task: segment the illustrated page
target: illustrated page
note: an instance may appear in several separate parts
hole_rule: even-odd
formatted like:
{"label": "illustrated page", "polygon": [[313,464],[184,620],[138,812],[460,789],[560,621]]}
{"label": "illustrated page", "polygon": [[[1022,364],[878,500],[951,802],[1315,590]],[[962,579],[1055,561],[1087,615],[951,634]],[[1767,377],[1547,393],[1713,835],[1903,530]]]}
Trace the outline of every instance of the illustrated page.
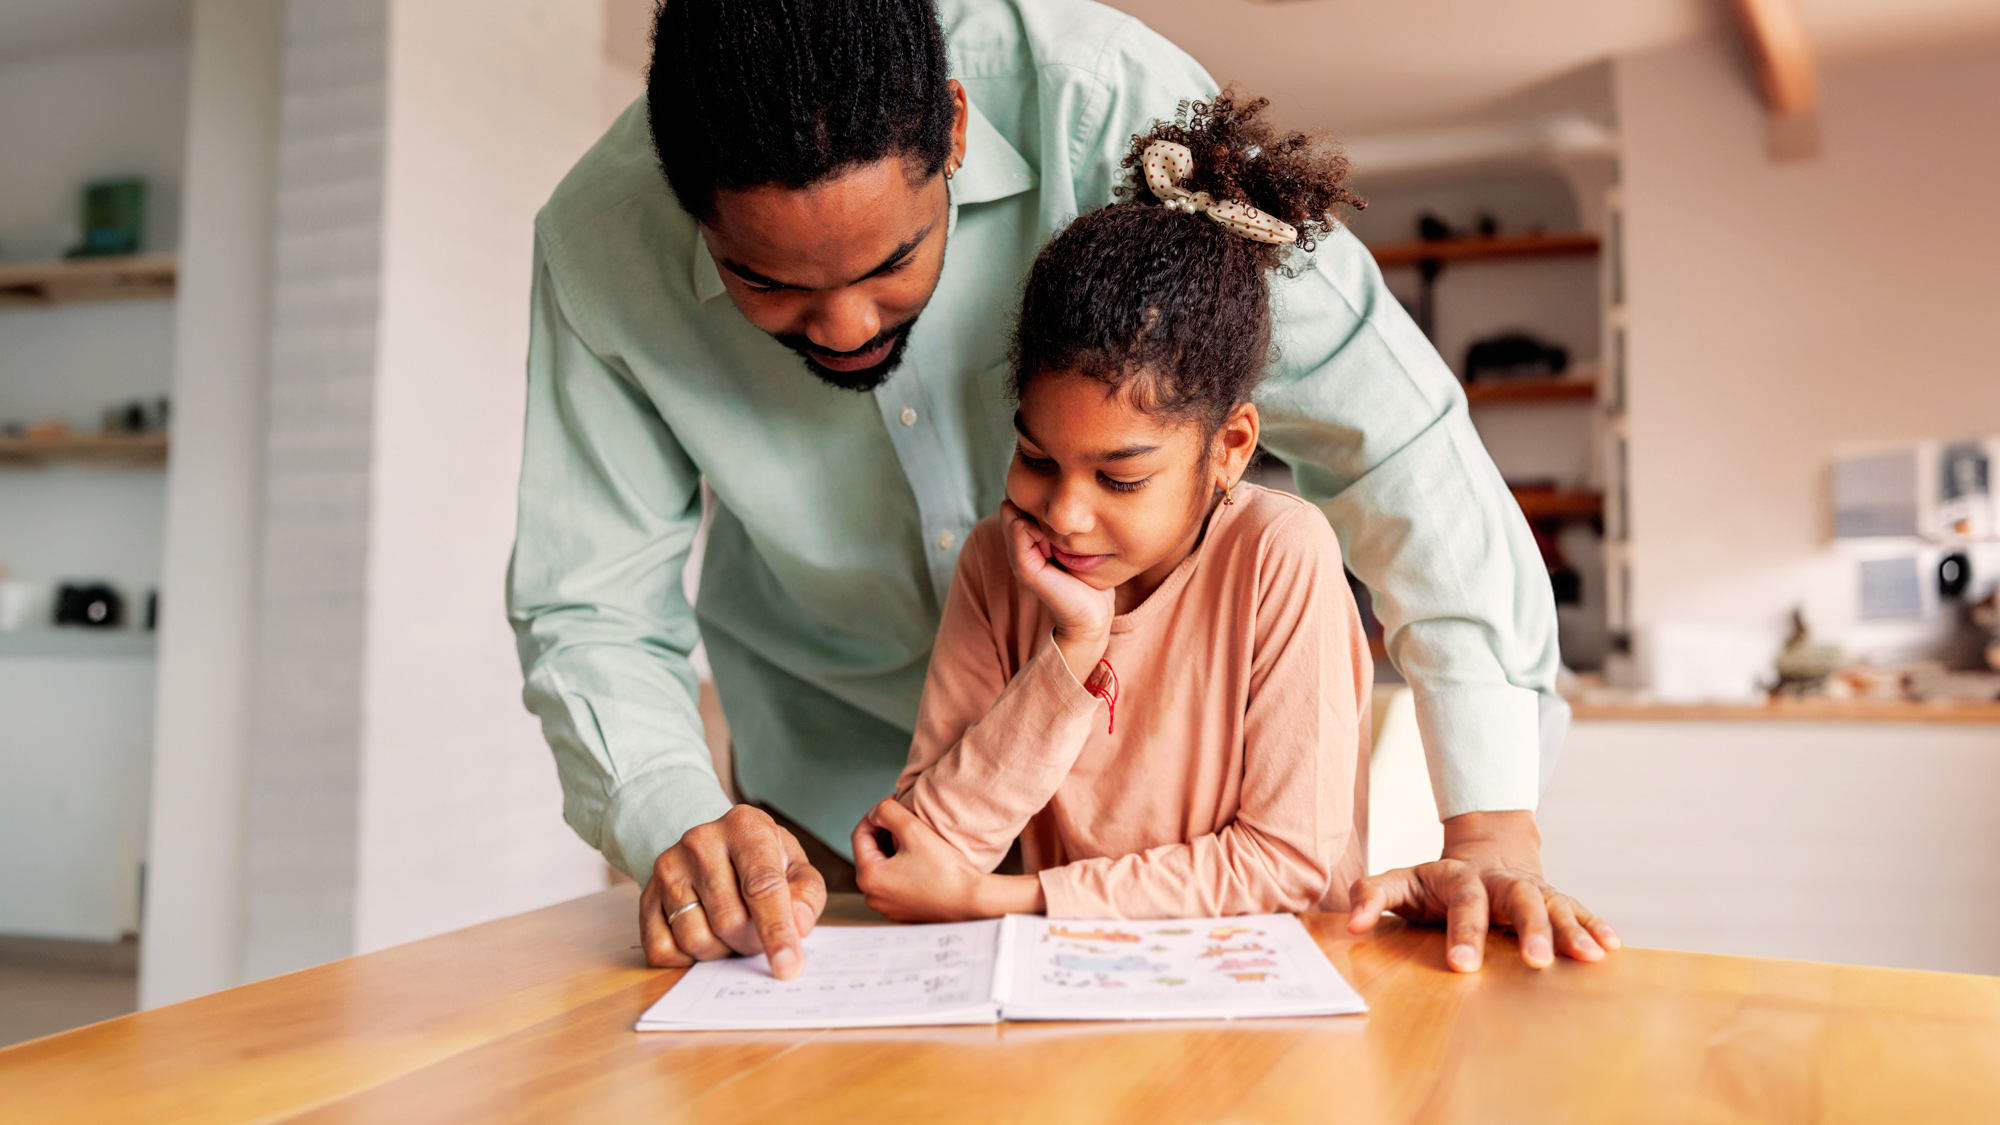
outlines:
{"label": "illustrated page", "polygon": [[999,1018],[993,991],[1001,920],[914,926],[822,926],[805,938],[805,971],[799,979],[783,982],[772,976],[764,956],[699,963],[640,1018],[637,1031],[668,1030],[861,1027],[994,1022]]}
{"label": "illustrated page", "polygon": [[1019,915],[1007,918],[1010,965],[1003,968],[1002,1011],[1007,1019],[1116,1019],[1227,1018],[1364,1012],[1367,1004],[1338,973],[1298,920],[1290,915],[1147,921],[1066,921]]}

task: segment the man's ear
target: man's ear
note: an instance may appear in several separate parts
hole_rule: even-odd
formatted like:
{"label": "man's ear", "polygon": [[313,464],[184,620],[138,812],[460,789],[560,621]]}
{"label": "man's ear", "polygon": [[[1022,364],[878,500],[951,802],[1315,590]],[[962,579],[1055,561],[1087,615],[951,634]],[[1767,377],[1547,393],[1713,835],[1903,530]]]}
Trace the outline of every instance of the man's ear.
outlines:
{"label": "man's ear", "polygon": [[954,103],[954,119],[952,129],[952,149],[948,164],[955,167],[963,163],[966,153],[969,118],[969,100],[963,87],[956,79],[947,79]]}

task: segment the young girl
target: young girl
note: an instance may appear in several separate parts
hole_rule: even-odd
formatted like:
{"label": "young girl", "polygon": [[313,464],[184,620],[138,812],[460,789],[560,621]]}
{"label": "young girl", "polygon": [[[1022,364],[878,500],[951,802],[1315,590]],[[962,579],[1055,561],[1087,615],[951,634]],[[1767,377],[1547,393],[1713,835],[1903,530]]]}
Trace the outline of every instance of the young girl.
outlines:
{"label": "young girl", "polygon": [[[1268,275],[1329,230],[1334,207],[1361,204],[1345,185],[1347,161],[1335,147],[1302,134],[1280,135],[1261,117],[1267,103],[1226,94],[1135,141],[1125,163],[1136,179],[1129,199],[1078,219],[1043,249],[1027,280],[1015,346],[1016,448],[1002,511],[974,528],[963,549],[931,661],[911,755],[893,798],[876,807],[853,834],[859,884],[872,907],[895,920],[948,920],[1034,912],[1070,917],[1162,917],[1346,908],[1347,889],[1363,872],[1365,719],[1373,668],[1333,535],[1321,512],[1295,497],[1239,482],[1258,445],[1259,417],[1251,398],[1272,346]],[[1027,876],[991,875],[1018,835]]]}

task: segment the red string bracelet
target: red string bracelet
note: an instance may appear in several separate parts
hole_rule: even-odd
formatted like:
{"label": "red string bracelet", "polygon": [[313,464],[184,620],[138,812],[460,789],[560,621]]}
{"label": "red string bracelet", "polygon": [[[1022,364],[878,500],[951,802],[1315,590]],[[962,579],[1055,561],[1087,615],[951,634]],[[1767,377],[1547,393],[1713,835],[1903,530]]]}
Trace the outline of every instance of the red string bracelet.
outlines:
{"label": "red string bracelet", "polygon": [[[1106,701],[1108,714],[1107,734],[1115,733],[1115,707],[1119,692],[1119,686],[1115,671],[1107,659],[1101,659],[1084,686],[1087,693]],[[1109,688],[1105,686],[1098,674],[1099,669],[1109,678]]]}

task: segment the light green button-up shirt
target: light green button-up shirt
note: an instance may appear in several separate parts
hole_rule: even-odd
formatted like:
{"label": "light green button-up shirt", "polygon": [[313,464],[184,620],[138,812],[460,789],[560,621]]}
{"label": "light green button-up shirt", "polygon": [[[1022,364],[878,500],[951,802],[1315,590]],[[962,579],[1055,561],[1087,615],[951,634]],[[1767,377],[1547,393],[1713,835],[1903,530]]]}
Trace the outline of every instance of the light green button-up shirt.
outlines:
{"label": "light green button-up shirt", "polygon": [[[694,222],[676,203],[653,158],[641,101],[572,170],[538,218],[524,465],[509,600],[530,706],[541,718],[562,778],[567,822],[614,864],[644,882],[657,853],[729,808],[702,738],[690,652],[703,639],[730,727],[739,785],[843,850],[856,820],[891,789],[909,746],[928,656],[960,544],[975,521],[999,507],[1013,441],[1005,349],[1020,282],[1043,241],[1068,218],[1109,202],[1130,137],[1217,87],[1188,55],[1127,16],[1082,0],[943,0],[952,70],[972,102],[965,163],[955,177],[943,276],[892,379],[870,394],[833,389],[734,308]],[[1345,231],[1321,244],[1312,272],[1274,283],[1279,353],[1260,397],[1265,446],[1294,466],[1301,492],[1324,507],[1354,572],[1374,590],[1391,656],[1413,684],[1441,814],[1535,807],[1543,739],[1558,660],[1552,594],[1530,533],[1470,424],[1457,382],[1385,287],[1367,251]],[[695,607],[683,596],[682,574],[701,516],[704,480],[716,503]]]}

